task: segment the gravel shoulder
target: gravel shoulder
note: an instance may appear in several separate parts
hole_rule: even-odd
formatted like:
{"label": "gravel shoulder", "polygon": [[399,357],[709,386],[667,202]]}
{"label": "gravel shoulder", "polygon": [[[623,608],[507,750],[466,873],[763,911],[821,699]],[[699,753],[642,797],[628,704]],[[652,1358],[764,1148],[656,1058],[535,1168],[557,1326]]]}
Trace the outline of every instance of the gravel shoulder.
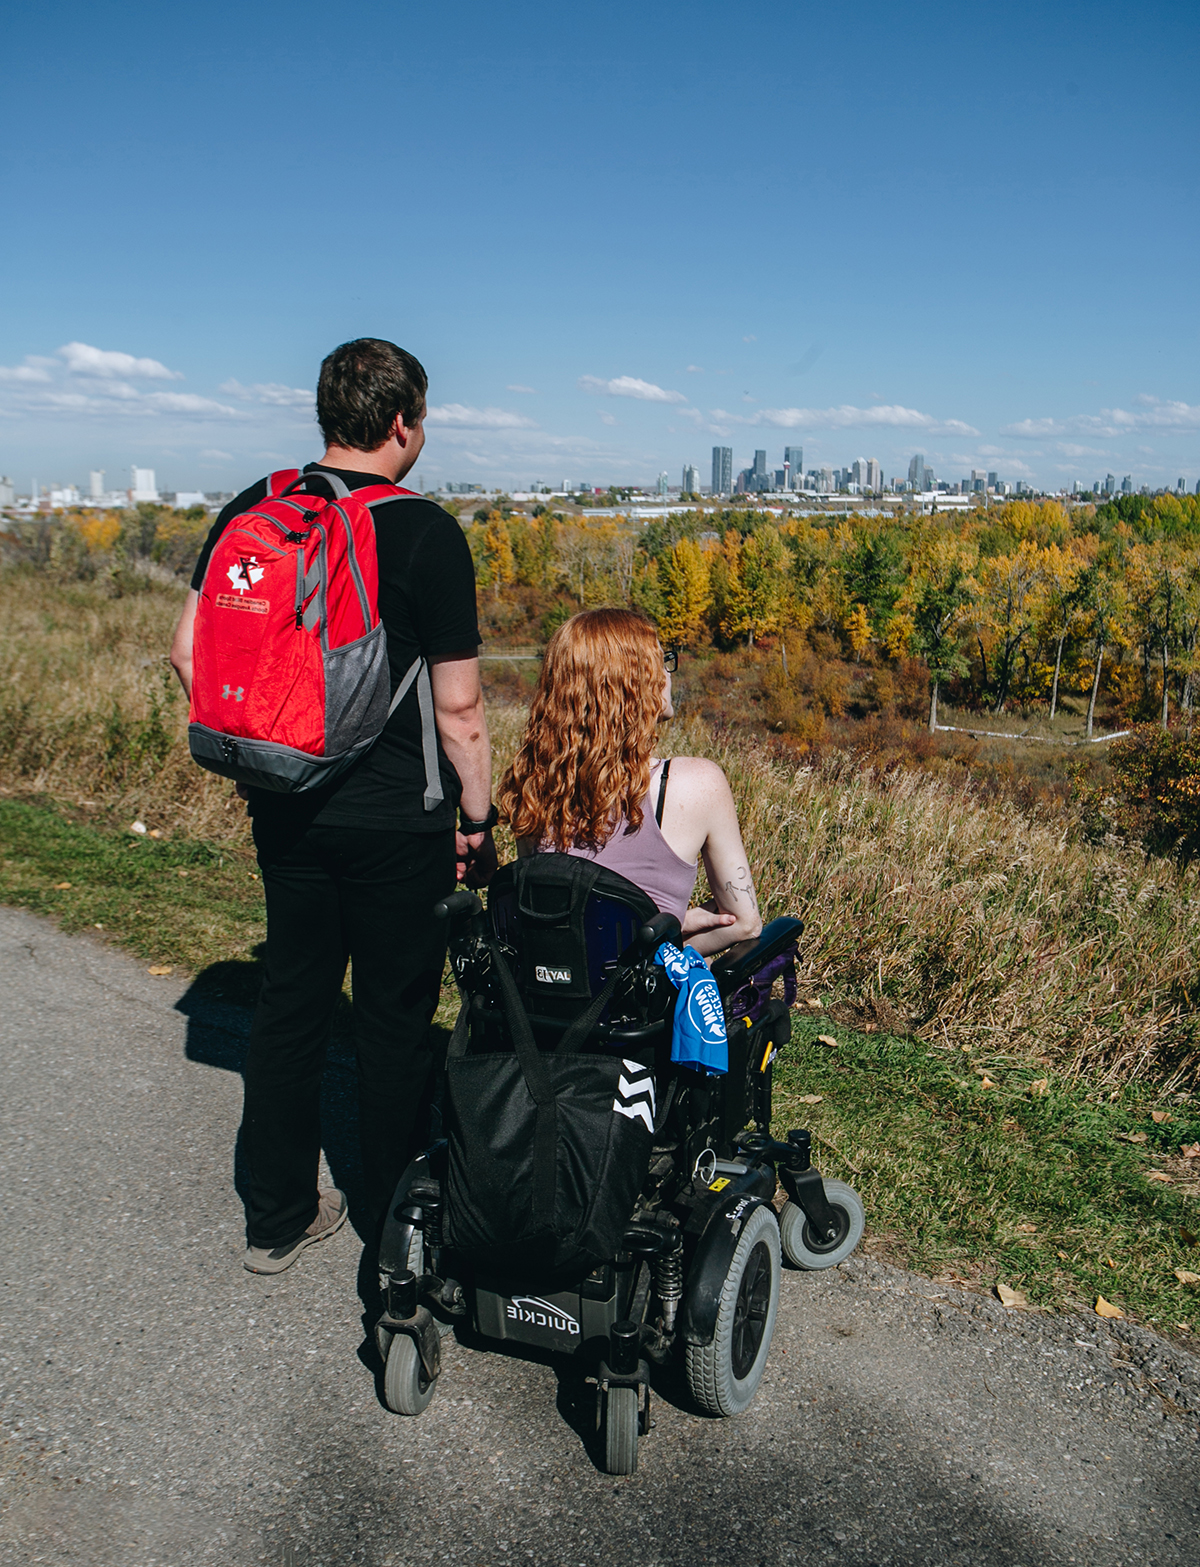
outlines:
{"label": "gravel shoulder", "polygon": [[[1196,1561],[1200,1361],[1136,1325],[1021,1312],[866,1259],[829,1274],[786,1273],[775,1343],[761,1393],[744,1418],[723,1422],[697,1416],[669,1378],[658,1389],[637,1476],[614,1480],[595,1467],[589,1394],[562,1368],[447,1339],[440,1390],[423,1418],[406,1422],[382,1408],[356,1287],[360,1248],[350,1227],[273,1280],[246,1275],[235,1155],[247,1011],[221,994],[220,975],[186,988],[87,938],[67,936],[22,911],[0,910],[0,1154],[8,1191],[0,1348],[0,1560],[17,1564],[363,1564],[635,1562],[670,1567],[737,1560],[763,1567],[821,1558],[856,1564],[1189,1564]],[[327,1159],[338,1181],[354,1195],[352,1060],[337,1046],[327,1078]]]}

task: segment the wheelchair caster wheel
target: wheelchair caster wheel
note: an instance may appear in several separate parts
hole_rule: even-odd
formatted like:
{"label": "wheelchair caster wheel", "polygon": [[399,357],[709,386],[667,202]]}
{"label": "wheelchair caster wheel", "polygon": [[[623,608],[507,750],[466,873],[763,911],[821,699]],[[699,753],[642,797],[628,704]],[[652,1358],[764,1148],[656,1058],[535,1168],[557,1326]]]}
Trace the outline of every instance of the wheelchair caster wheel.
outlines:
{"label": "wheelchair caster wheel", "polygon": [[862,1201],[852,1187],[838,1180],[825,1180],[824,1185],[825,1195],[839,1222],[838,1234],[830,1242],[822,1242],[817,1239],[803,1210],[789,1200],[785,1203],[780,1216],[780,1236],[784,1254],[792,1265],[802,1270],[813,1271],[835,1267],[852,1254],[862,1237],[865,1219]]}
{"label": "wheelchair caster wheel", "polygon": [[622,1475],[635,1473],[637,1468],[639,1421],[639,1402],[637,1388],[620,1386],[609,1388],[605,1396],[605,1468],[607,1473]]}
{"label": "wheelchair caster wheel", "polygon": [[431,1401],[435,1390],[436,1381],[426,1378],[415,1341],[405,1333],[397,1333],[392,1338],[387,1354],[384,1381],[384,1393],[387,1406],[395,1413],[412,1416],[422,1413]]}

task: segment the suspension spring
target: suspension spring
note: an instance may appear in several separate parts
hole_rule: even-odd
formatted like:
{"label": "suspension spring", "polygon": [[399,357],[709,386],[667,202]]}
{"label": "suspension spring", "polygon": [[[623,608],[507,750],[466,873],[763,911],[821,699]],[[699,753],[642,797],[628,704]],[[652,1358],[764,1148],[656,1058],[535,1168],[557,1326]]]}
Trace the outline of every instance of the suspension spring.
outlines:
{"label": "suspension spring", "polygon": [[682,1244],[677,1236],[674,1248],[659,1255],[653,1262],[655,1289],[663,1308],[663,1323],[665,1331],[673,1331],[677,1308],[682,1296],[683,1274]]}

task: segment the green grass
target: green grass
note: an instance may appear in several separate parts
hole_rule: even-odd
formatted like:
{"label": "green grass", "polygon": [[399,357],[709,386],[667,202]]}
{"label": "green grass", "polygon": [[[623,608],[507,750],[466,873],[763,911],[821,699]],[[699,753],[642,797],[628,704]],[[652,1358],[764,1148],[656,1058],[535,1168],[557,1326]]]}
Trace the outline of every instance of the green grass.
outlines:
{"label": "green grass", "polygon": [[[817,1041],[832,1025],[806,1018],[794,1027],[792,1045],[777,1064],[775,1130],[806,1124],[814,1133],[814,1160],[823,1173],[848,1179],[864,1198],[873,1246],[918,1271],[989,1285],[999,1281],[1023,1291],[1032,1305],[1093,1310],[1098,1295],[1164,1330],[1200,1329],[1200,1290],[1177,1281],[1176,1267],[1200,1273],[1200,1160],[1182,1160],[1179,1148],[1200,1138],[1200,1105],[1192,1095],[1160,1096],[1147,1081],[1103,1092],[1020,1059],[955,1052],[914,1040],[833,1028],[837,1049]],[[1170,1185],[1148,1180],[1155,1168],[1171,1173]],[[803,1104],[803,1094],[821,1094],[820,1104]],[[1165,1111],[1171,1119],[1156,1124],[1151,1111]],[[1145,1133],[1143,1145],[1120,1138]]]}
{"label": "green grass", "polygon": [[244,848],[189,839],[152,839],[107,825],[78,821],[54,804],[0,799],[0,900],[51,918],[67,931],[102,930],[104,937],[152,964],[196,973],[211,963],[249,957],[266,933],[261,889],[252,855]]}

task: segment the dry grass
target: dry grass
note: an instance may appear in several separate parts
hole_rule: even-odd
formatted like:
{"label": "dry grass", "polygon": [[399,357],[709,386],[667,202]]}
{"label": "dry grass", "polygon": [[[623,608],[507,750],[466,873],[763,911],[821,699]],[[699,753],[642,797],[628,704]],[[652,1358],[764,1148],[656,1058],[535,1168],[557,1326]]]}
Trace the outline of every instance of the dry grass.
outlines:
{"label": "dry grass", "polygon": [[[706,724],[674,724],[664,748],[712,755],[731,777],[765,913],[799,912],[807,922],[803,979],[843,1020],[867,1028],[1054,1066],[1055,1070],[1124,1082],[1145,1075],[1194,1082],[1200,1062],[1200,1042],[1192,998],[1200,921],[1196,876],[1118,845],[1089,846],[1063,811],[981,798],[969,780],[906,770],[878,770],[850,751],[828,750],[809,766],[787,761],[751,739],[723,739]],[[231,844],[246,840],[246,820],[227,783],[194,767],[185,748],[186,711],[164,658],[183,589],[160,584],[120,599],[93,585],[61,586],[31,572],[0,573],[0,787],[13,796],[46,795],[119,823],[137,816],[172,837]],[[490,707],[497,773],[513,753],[524,709],[500,702]]]}
{"label": "dry grass", "polygon": [[183,586],[147,581],[140,591],[113,598],[102,584],[58,583],[43,573],[28,569],[0,573],[0,785],[6,792],[27,795],[45,794],[72,805],[145,820],[148,825],[172,834],[217,841],[246,839],[245,817],[227,782],[192,764],[186,746],[187,704],[167,661],[167,651],[184,596]]}

